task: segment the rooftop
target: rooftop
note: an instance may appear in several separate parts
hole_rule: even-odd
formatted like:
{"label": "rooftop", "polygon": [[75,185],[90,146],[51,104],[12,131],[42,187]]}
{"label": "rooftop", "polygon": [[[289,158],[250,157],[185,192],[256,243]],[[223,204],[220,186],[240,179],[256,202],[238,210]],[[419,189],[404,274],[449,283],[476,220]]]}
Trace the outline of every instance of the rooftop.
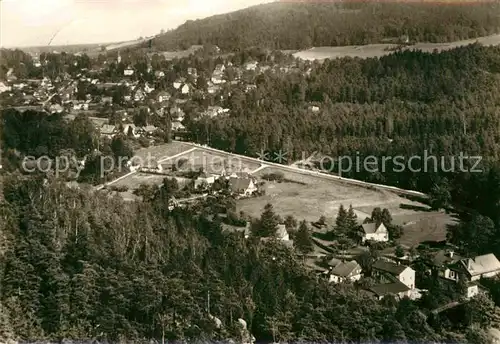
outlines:
{"label": "rooftop", "polygon": [[403,265],[398,265],[398,264],[380,259],[375,262],[372,267],[373,269],[381,271],[386,272],[393,275],[397,275],[401,274],[404,270],[408,268],[407,266]]}

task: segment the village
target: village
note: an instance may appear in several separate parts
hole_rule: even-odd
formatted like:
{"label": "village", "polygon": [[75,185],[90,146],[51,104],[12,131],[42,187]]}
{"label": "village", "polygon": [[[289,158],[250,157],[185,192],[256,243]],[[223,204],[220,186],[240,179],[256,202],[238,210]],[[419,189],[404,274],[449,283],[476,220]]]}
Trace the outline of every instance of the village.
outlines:
{"label": "village", "polygon": [[[92,122],[99,136],[97,140],[124,136],[136,143],[140,151],[147,153],[173,139],[178,146],[193,139],[194,134],[188,127],[191,122],[232,115],[226,101],[234,91],[248,93],[255,91],[257,77],[267,72],[280,73],[309,69],[292,58],[274,64],[272,57],[268,63],[260,63],[251,58],[237,67],[230,59],[218,57],[214,67],[202,71],[188,63],[179,64],[177,59],[183,52],[177,54],[167,53],[151,56],[142,70],[125,61],[119,53],[107,59],[101,66],[80,68],[74,78],[67,73],[54,79],[42,75],[39,79],[20,79],[9,70],[6,83],[0,83],[0,92],[5,103],[19,110],[41,109],[49,114],[59,114],[70,122],[83,115]],[[399,226],[370,215],[378,206],[360,211],[361,205],[353,205],[364,217],[357,215],[349,234],[329,235],[339,230],[330,215],[330,221],[308,219],[306,226],[311,246],[308,250],[297,250],[298,225],[283,218],[276,224],[274,236],[260,239],[274,240],[297,252],[309,269],[330,283],[351,285],[378,300],[390,297],[418,300],[429,294],[429,281],[439,281],[460,292],[445,305],[439,305],[438,310],[457,305],[488,291],[480,282],[484,279],[493,278],[500,274],[500,263],[494,255],[462,256],[441,237],[439,249],[425,245],[425,240],[417,240],[410,245],[401,244],[388,227]],[[304,189],[315,185],[315,181],[302,183],[274,172],[270,174],[266,165],[245,160],[234,165],[229,157],[189,146],[185,146],[178,150],[157,155],[157,159],[134,164],[134,158],[127,161],[127,174],[100,187],[129,201],[145,198],[145,186],[158,186],[167,181],[174,181],[175,194],[169,199],[168,210],[221,196],[231,196],[236,200],[239,213],[222,214],[224,232],[240,232],[247,240],[252,237],[252,218],[257,218],[265,203],[272,203],[277,209],[284,204],[279,193],[275,198],[268,195],[281,187],[292,189],[303,183]],[[287,217],[294,216],[299,220],[305,189],[295,194],[295,208],[284,209]],[[312,114],[321,111],[320,104],[310,103],[307,108]],[[345,206],[351,205],[340,200],[330,212],[339,216],[339,204]],[[202,100],[203,107],[193,105],[192,99]],[[218,163],[202,163],[207,160],[213,161],[215,155],[219,158]],[[189,48],[191,52],[201,51],[203,46]],[[37,61],[38,68],[48,61]],[[321,217],[329,211],[321,210]],[[153,67],[159,58],[162,62]]]}

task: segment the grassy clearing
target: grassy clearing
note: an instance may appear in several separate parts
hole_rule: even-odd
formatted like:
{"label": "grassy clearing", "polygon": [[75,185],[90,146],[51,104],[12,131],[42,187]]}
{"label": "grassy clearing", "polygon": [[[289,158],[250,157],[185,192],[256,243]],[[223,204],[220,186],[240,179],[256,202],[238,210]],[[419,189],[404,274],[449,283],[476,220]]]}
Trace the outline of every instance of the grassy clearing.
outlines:
{"label": "grassy clearing", "polygon": [[159,160],[163,158],[173,156],[193,148],[191,145],[180,142],[171,142],[173,143],[168,143],[160,145],[148,147],[149,148],[141,148],[135,152],[135,156],[143,160],[145,160],[150,157],[155,160]]}
{"label": "grassy clearing", "polygon": [[222,153],[220,154],[197,149],[197,150],[176,157],[173,161],[169,160],[164,165],[178,164],[180,170],[192,171],[196,171],[201,168],[208,173],[221,174],[223,170],[235,172],[250,172],[258,168],[260,164],[236,157],[226,155]]}
{"label": "grassy clearing", "polygon": [[[296,52],[294,56],[301,59],[308,60],[318,60],[348,57],[370,58],[379,57],[393,53],[394,51],[386,50],[397,46],[393,44],[370,44],[368,45],[357,46],[323,47],[315,47],[307,50]],[[500,35],[493,35],[479,38],[448,43],[420,43],[404,48],[410,50],[419,50],[424,52],[443,51],[448,50],[478,42],[486,46],[495,45],[500,45]]]}
{"label": "grassy clearing", "polygon": [[[401,242],[410,246],[426,240],[442,240],[446,232],[446,224],[453,222],[450,216],[441,212],[420,211],[415,209],[425,209],[425,205],[407,199],[386,191],[355,186],[341,182],[330,180],[315,176],[309,176],[289,171],[279,170],[284,174],[284,178],[293,182],[265,182],[266,195],[261,197],[245,199],[238,201],[238,211],[242,210],[249,215],[259,217],[265,204],[272,203],[276,212],[282,217],[292,215],[299,220],[317,221],[321,215],[326,217],[328,223],[333,223],[341,203],[346,207],[352,204],[360,222],[370,215],[374,207],[388,208],[393,216],[394,222],[405,226],[405,235],[401,238]],[[277,171],[273,168],[266,168],[256,173],[257,177]]]}

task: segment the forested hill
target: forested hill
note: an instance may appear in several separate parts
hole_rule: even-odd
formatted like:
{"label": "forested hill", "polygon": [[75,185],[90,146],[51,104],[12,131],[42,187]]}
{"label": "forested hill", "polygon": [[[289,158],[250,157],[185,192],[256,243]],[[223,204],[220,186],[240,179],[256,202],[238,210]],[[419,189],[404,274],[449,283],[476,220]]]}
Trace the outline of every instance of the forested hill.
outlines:
{"label": "forested hill", "polygon": [[160,50],[168,50],[187,47],[197,44],[214,44],[227,51],[252,46],[266,47],[272,49],[302,49],[314,46],[337,46],[379,43],[389,38],[397,38],[407,34],[411,40],[422,42],[442,42],[473,38],[498,32],[500,28],[500,5],[496,3],[483,3],[471,5],[451,5],[420,3],[405,4],[401,3],[361,3],[347,4],[316,2],[301,3],[279,2],[254,6],[243,10],[194,21],[189,21],[174,30],[159,36],[153,40],[152,48]]}

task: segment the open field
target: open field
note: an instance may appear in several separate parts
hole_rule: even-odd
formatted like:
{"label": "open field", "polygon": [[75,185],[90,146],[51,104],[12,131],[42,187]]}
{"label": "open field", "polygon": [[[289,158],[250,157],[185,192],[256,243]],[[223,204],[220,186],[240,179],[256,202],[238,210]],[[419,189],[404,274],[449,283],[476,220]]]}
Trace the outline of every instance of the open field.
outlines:
{"label": "open field", "polygon": [[[404,235],[400,242],[410,246],[416,243],[427,240],[443,240],[446,230],[446,224],[451,223],[452,219],[449,215],[439,212],[421,211],[417,209],[427,209],[425,205],[407,199],[387,191],[353,185],[333,180],[286,171],[280,170],[286,179],[294,182],[265,182],[265,196],[240,200],[237,204],[238,209],[252,216],[259,217],[266,203],[270,203],[274,206],[276,213],[283,217],[293,215],[297,220],[316,221],[323,215],[329,223],[333,223],[341,204],[348,208],[351,203],[360,222],[370,215],[374,207],[387,208],[391,212],[395,223],[402,225],[406,223]],[[266,168],[254,174],[258,177],[271,172],[277,172],[276,168]]]}
{"label": "open field", "polygon": [[[297,52],[293,54],[296,57],[305,60],[318,60],[348,57],[370,58],[384,56],[394,52],[387,49],[389,49],[397,47],[397,45],[391,44],[368,44],[370,45],[354,46],[328,47],[314,47],[310,49]],[[433,52],[434,50],[441,51],[453,49],[461,46],[465,46],[477,42],[485,46],[496,45],[500,45],[500,34],[489,36],[481,37],[474,39],[459,41],[448,43],[419,43],[403,48],[406,50],[420,50],[424,52]]]}
{"label": "open field", "polygon": [[[229,156],[226,154],[207,151],[196,149],[195,150],[178,156],[172,161],[168,161],[163,165],[167,166],[176,163],[178,166],[179,170],[192,171],[196,171],[202,168],[206,173],[221,174],[224,169],[228,172],[251,172],[261,166],[260,164],[241,158],[234,156]],[[180,165],[181,160],[185,160],[185,162]]]}
{"label": "open field", "polygon": [[[163,180],[169,175],[153,174],[138,172],[139,173],[132,174],[112,184],[112,187],[126,187],[130,190],[137,189],[141,184],[150,185],[158,185],[162,184]],[[187,178],[176,177],[180,187],[184,185],[189,181]]]}
{"label": "open field", "polygon": [[149,158],[158,161],[175,155],[189,150],[193,148],[193,146],[181,142],[172,142],[156,146],[152,146],[147,148],[141,148],[135,152],[135,156],[144,161]]}

